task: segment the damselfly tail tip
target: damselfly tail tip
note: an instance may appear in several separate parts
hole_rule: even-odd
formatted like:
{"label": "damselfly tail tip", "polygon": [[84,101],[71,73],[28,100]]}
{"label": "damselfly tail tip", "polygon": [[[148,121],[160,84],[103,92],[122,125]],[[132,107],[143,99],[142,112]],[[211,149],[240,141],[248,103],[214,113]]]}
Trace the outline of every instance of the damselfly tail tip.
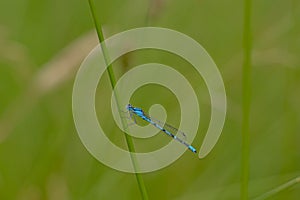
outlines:
{"label": "damselfly tail tip", "polygon": [[189,149],[194,153],[197,153],[196,149],[194,147],[190,146],[189,145]]}

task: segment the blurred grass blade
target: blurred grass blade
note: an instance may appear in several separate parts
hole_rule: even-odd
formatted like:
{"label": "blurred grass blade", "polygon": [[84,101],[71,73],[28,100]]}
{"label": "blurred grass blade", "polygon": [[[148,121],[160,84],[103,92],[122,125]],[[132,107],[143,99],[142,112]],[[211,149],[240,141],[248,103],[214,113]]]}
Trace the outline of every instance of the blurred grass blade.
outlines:
{"label": "blurred grass blade", "polygon": [[244,39],[243,43],[244,47],[244,58],[243,71],[242,90],[243,106],[242,111],[243,109],[242,130],[242,158],[241,191],[241,199],[244,200],[248,199],[248,193],[249,171],[249,162],[250,134],[249,121],[250,115],[251,93],[251,50],[252,46],[251,33],[251,0],[245,0],[244,3]]}
{"label": "blurred grass blade", "polygon": [[[89,0],[89,4],[93,19],[94,22],[101,47],[104,57],[105,62],[108,67],[107,68],[112,89],[114,89],[116,84],[116,81],[111,62],[110,63],[110,58],[104,41],[104,37],[101,24],[96,16],[95,6],[93,0]],[[138,183],[139,189],[141,193],[143,199],[148,199],[148,197],[145,185],[142,177],[140,173],[135,173],[136,178]],[[135,150],[132,138],[127,134],[125,134],[126,141],[128,148],[129,152],[135,152]],[[135,169],[136,172],[138,168],[138,164],[136,159],[134,155],[130,153],[133,166]],[[121,110],[118,98],[118,94],[114,91],[113,91],[115,94],[115,98],[117,106],[119,111]],[[126,130],[126,124],[125,119],[120,116],[124,130]]]}
{"label": "blurred grass blade", "polygon": [[300,176],[287,182],[263,194],[262,195],[255,198],[252,200],[263,200],[273,196],[284,190],[285,190],[299,183],[300,183]]}

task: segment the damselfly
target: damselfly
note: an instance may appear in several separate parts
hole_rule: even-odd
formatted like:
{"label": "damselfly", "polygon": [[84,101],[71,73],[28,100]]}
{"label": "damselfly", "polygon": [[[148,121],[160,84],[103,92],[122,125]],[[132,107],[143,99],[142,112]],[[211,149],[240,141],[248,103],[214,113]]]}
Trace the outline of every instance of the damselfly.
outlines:
{"label": "damselfly", "polygon": [[[196,153],[196,149],[191,145],[186,142],[185,143],[186,136],[185,134],[172,126],[168,124],[160,122],[159,120],[156,120],[152,118],[148,115],[140,108],[135,107],[130,104],[129,103],[126,107],[127,110],[129,111],[130,117],[136,123],[134,116],[137,116],[149,123],[151,124],[165,133],[169,136],[176,140],[187,147],[190,150],[195,153]],[[183,139],[176,135],[177,133],[181,135],[185,139]]]}

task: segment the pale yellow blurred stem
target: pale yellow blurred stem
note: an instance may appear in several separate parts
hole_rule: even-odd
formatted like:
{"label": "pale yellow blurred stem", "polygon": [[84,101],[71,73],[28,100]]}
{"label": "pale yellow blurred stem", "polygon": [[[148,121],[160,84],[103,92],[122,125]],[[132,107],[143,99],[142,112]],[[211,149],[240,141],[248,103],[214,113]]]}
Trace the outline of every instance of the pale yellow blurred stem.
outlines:
{"label": "pale yellow blurred stem", "polygon": [[94,31],[84,35],[73,42],[54,56],[49,62],[45,63],[37,73],[32,77],[32,81],[26,86],[23,88],[26,88],[5,110],[0,117],[0,142],[3,142],[9,135],[11,133],[18,122],[25,117],[26,113],[32,109],[41,97],[47,94],[56,89],[71,79],[75,74],[80,64],[93,47],[94,48],[97,44],[97,36]]}
{"label": "pale yellow blurred stem", "polygon": [[300,183],[300,176],[298,177],[293,179],[273,189],[263,194],[262,195],[255,198],[252,200],[262,200],[267,199],[273,196],[274,196],[279,193],[299,183]]}

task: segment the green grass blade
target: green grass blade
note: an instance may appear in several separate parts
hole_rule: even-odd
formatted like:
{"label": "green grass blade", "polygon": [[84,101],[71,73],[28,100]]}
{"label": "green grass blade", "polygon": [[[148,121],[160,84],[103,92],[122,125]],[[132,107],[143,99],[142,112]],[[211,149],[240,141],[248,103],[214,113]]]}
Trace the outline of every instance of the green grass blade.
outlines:
{"label": "green grass blade", "polygon": [[243,106],[242,135],[242,159],[241,192],[241,199],[244,200],[248,199],[248,193],[249,171],[249,164],[250,132],[249,122],[250,114],[251,92],[251,50],[252,46],[251,33],[251,0],[244,0],[244,31],[243,35],[244,39],[243,43],[244,47],[244,56],[243,73],[242,88]]}
{"label": "green grass blade", "polygon": [[[107,69],[109,76],[110,82],[113,89],[115,88],[116,82],[115,76],[113,70],[109,55],[104,41],[104,37],[101,24],[96,16],[96,12],[95,7],[93,0],[89,0],[89,4],[93,19],[94,22],[101,47],[104,57],[106,65],[108,66]],[[149,198],[148,197],[145,185],[142,177],[140,173],[135,173],[136,178],[138,183],[139,189],[141,193],[143,199],[147,200]],[[128,149],[131,152],[135,152],[135,149],[133,141],[131,137],[127,134],[125,134],[125,137]],[[136,159],[134,155],[132,153],[131,155],[131,159],[136,172],[138,168],[138,164]],[[121,110],[118,95],[115,90],[115,98],[118,108],[119,112]],[[126,124],[125,119],[121,117],[124,130],[126,130]]]}

